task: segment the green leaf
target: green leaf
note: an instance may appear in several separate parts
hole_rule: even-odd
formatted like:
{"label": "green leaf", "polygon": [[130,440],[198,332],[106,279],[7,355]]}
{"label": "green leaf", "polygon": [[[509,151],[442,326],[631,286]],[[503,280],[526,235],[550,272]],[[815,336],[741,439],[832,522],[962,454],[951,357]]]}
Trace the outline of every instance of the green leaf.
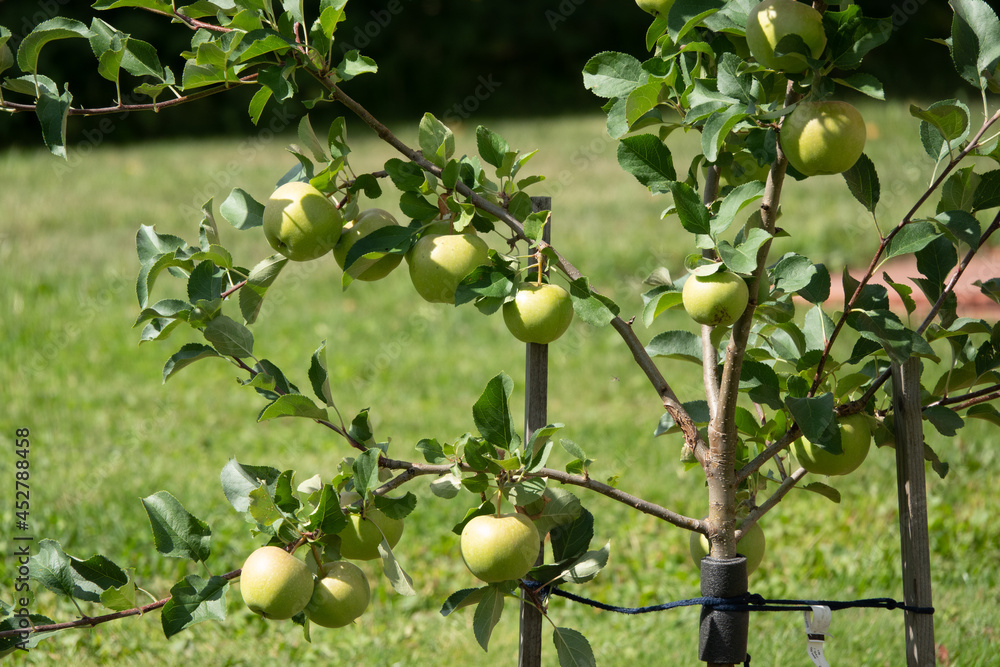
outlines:
{"label": "green leaf", "polygon": [[647,328],[651,327],[655,318],[667,310],[682,305],[682,294],[681,290],[672,285],[660,285],[642,295],[644,303],[643,316],[643,322]]}
{"label": "green leaf", "polygon": [[975,191],[972,208],[975,211],[988,209],[1000,206],[1000,170],[994,170],[981,175],[981,180]]}
{"label": "green leaf", "polygon": [[451,594],[443,604],[440,612],[442,616],[447,616],[456,611],[480,602],[483,596],[489,589],[489,587],[462,589]]}
{"label": "green leaf", "polygon": [[411,577],[405,572],[395,557],[386,539],[384,537],[378,548],[382,563],[383,574],[389,581],[395,591],[401,595],[408,596],[416,596],[416,591],[413,586]]}
{"label": "green leaf", "polygon": [[187,576],[171,588],[171,598],[161,610],[161,621],[164,634],[168,638],[197,623],[207,620],[223,621],[226,617],[226,593],[230,583],[220,576],[212,576],[207,581],[193,574]]}
{"label": "green leaf", "polygon": [[251,502],[250,494],[263,484],[268,488],[270,494],[274,494],[277,482],[281,473],[277,469],[266,466],[260,466],[241,464],[235,459],[230,459],[221,472],[220,479],[226,498],[237,511],[244,514],[248,513]]}
{"label": "green leaf", "polygon": [[318,406],[307,396],[300,394],[286,394],[279,397],[264,409],[257,420],[262,421],[283,417],[302,417],[315,420],[328,420],[327,410]]}
{"label": "green leaf", "polygon": [[958,430],[962,428],[965,424],[964,420],[953,410],[944,406],[932,406],[923,409],[923,418],[930,422],[940,434],[950,437],[953,437],[957,435]]}
{"label": "green leaf", "polygon": [[432,481],[429,486],[430,490],[435,496],[446,499],[450,499],[456,497],[461,489],[461,480],[453,474],[449,474],[439,477]]}
{"label": "green leaf", "polygon": [[[195,305],[201,301],[208,302],[220,299],[227,271],[223,268],[219,268],[213,261],[202,261],[191,273],[188,279],[187,286],[188,299]],[[227,252],[220,245],[221,252]]]}
{"label": "green leaf", "polygon": [[793,418],[807,439],[814,443],[820,443],[824,433],[834,420],[834,398],[832,393],[828,392],[812,398],[797,398],[790,396],[785,398],[785,404],[788,408]]}
{"label": "green leaf", "polygon": [[678,3],[675,3],[668,15],[668,33],[673,43],[679,43],[681,38],[701,22],[725,7],[725,0],[682,0]]}
{"label": "green leaf", "polygon": [[406,162],[397,158],[392,158],[385,163],[384,167],[393,183],[398,189],[404,192],[417,192],[424,183],[426,178],[422,169],[416,164],[412,162]]}
{"label": "green leaf", "polygon": [[245,191],[239,188],[234,188],[220,207],[220,214],[238,230],[245,230],[263,226],[263,214],[265,206],[257,201]]}
{"label": "green leaf", "polygon": [[540,535],[544,535],[559,525],[570,523],[580,516],[583,509],[578,498],[571,493],[562,489],[550,487],[546,489],[544,496],[549,499],[541,510],[541,515],[534,519],[535,525]]}
{"label": "green leaf", "polygon": [[328,367],[326,357],[326,341],[324,340],[311,357],[311,361],[308,376],[316,396],[328,406],[334,405],[329,383]]}
{"label": "green leaf", "polygon": [[951,38],[952,59],[960,76],[975,87],[981,90],[985,88],[984,71],[995,66],[1000,56],[1000,22],[994,12],[987,3],[980,0],[952,0],[951,5],[954,11]]}
{"label": "green leaf", "polygon": [[484,126],[478,126],[476,130],[477,149],[483,160],[492,166],[499,169],[504,161],[504,156],[510,151],[510,147],[507,141],[498,134],[490,130]]}
{"label": "green leaf", "polygon": [[374,60],[368,57],[361,55],[358,50],[351,50],[346,53],[337,68],[337,74],[341,80],[346,81],[363,74],[377,72],[378,68]]}
{"label": "green leaf", "polygon": [[43,139],[52,154],[65,159],[66,155],[65,141],[67,120],[73,97],[67,89],[62,95],[58,95],[44,88],[37,99],[36,112],[41,127]]}
{"label": "green leaf", "polygon": [[455,139],[452,130],[434,116],[428,112],[424,114],[419,124],[418,133],[418,141],[424,157],[437,166],[444,167],[455,151]]}
{"label": "green leaf", "polygon": [[86,560],[80,560],[65,553],[59,543],[45,538],[39,544],[39,552],[30,558],[30,577],[55,593],[92,602],[100,602],[102,593],[106,590],[125,585],[129,582],[129,577],[121,568],[104,556],[95,555]]}
{"label": "green leaf", "polygon": [[[547,480],[543,477],[532,477],[516,483],[506,489],[507,496],[511,503],[517,506],[524,506],[529,505],[541,499],[547,487]],[[511,465],[517,465],[514,459],[507,459],[503,462],[511,462]],[[550,449],[553,443],[548,443]]]}
{"label": "green leaf", "polygon": [[942,231],[954,244],[963,243],[971,248],[978,247],[980,242],[981,228],[978,220],[968,212],[960,210],[952,210],[939,213],[935,218]]}
{"label": "green leaf", "polygon": [[915,105],[910,105],[910,114],[921,120],[920,129],[920,138],[925,151],[932,159],[937,160],[947,157],[950,151],[955,150],[968,135],[970,127],[970,113],[968,107],[958,99],[938,101],[925,109]]}
{"label": "green leaf", "polygon": [[573,522],[555,527],[550,531],[553,557],[556,562],[577,558],[581,556],[588,550],[590,543],[594,536],[594,516],[588,511],[583,508],[578,516]]}
{"label": "green leaf", "polygon": [[448,459],[445,455],[443,448],[437,440],[431,439],[422,439],[416,444],[416,449],[421,452],[424,458],[428,463],[435,464],[441,464],[448,463]]}
{"label": "green leaf", "polygon": [[855,310],[850,313],[846,321],[849,326],[867,339],[880,344],[893,362],[901,363],[914,354],[936,358],[928,343],[914,331],[904,326],[896,314],[886,310]]}
{"label": "green leaf", "polygon": [[885,250],[884,261],[905,254],[917,253],[941,235],[932,223],[924,221],[916,221],[903,226],[890,242]]}
{"label": "green leaf", "polygon": [[164,383],[178,371],[195,362],[202,359],[221,356],[214,348],[202,344],[192,343],[188,343],[181,347],[180,350],[170,357],[165,364],[162,375]]}
{"label": "green leaf", "polygon": [[513,380],[505,373],[501,372],[490,380],[480,397],[473,407],[473,418],[477,428],[482,436],[488,443],[505,450],[512,450],[520,443],[520,439],[515,431],[515,427],[511,413],[509,401],[513,388]]}
{"label": "green leaf", "polygon": [[22,39],[17,52],[17,62],[22,71],[33,74],[37,72],[39,55],[42,48],[51,41],[72,38],[89,38],[91,34],[87,26],[79,21],[59,17],[55,17],[38,24]]}
{"label": "green leaf", "polygon": [[356,457],[352,464],[353,478],[355,491],[363,497],[367,497],[369,491],[374,491],[380,485],[379,474],[379,460],[381,452],[376,448],[370,448]]}
{"label": "green leaf", "polygon": [[602,327],[607,325],[618,315],[619,309],[616,303],[605,297],[595,294],[590,288],[589,282],[586,277],[582,277],[570,283],[569,290],[575,314],[583,321],[593,326]]}
{"label": "green leaf", "polygon": [[753,228],[747,236],[738,246],[734,247],[727,241],[723,240],[718,245],[718,252],[723,261],[730,270],[736,273],[747,274],[751,273],[757,268],[757,255],[760,248],[771,239],[770,233],[761,228]]}
{"label": "green leaf", "polygon": [[802,490],[809,491],[820,495],[838,504],[841,502],[841,495],[838,490],[826,484],[819,482],[811,482],[804,485],[798,485]]}
{"label": "green leaf", "polygon": [[824,29],[828,37],[827,51],[836,67],[843,69],[855,69],[860,66],[865,55],[873,49],[885,43],[893,33],[893,21],[889,19],[864,18],[858,5],[851,5],[841,12],[828,11],[823,14]]}
{"label": "green leaf", "polygon": [[711,229],[713,234],[721,234],[729,228],[740,210],[762,197],[765,185],[759,181],[753,181],[734,188],[723,199],[718,212],[711,222]]}
{"label": "green leaf", "polygon": [[239,55],[236,61],[242,63],[266,54],[276,52],[280,56],[285,54],[295,45],[273,30],[260,28],[250,31],[243,37],[242,44],[248,45]]}
{"label": "green leaf", "polygon": [[345,270],[350,268],[354,263],[365,256],[373,253],[388,254],[404,254],[414,243],[416,230],[398,225],[389,225],[375,230],[369,234],[359,239],[352,245],[345,258]]}
{"label": "green leaf", "polygon": [[272,90],[265,86],[261,86],[252,97],[248,107],[248,114],[254,125],[257,125],[262,114],[273,94]]}
{"label": "green leaf", "polygon": [[570,628],[556,627],[553,632],[553,641],[556,647],[560,667],[596,667],[597,663],[592,648],[583,634]]}
{"label": "green leaf", "polygon": [[161,491],[141,500],[150,522],[157,551],[169,557],[185,558],[197,561],[205,561],[210,553],[211,531],[207,524],[189,513],[172,495],[165,491]]}
{"label": "green leaf", "polygon": [[584,67],[583,74],[584,86],[599,97],[610,98],[626,97],[630,92],[643,82],[647,76],[639,60],[627,54],[616,52],[602,52],[591,58]]}
{"label": "green leaf", "polygon": [[500,620],[504,605],[504,590],[497,584],[490,584],[484,592],[474,612],[473,623],[474,634],[477,641],[484,650],[488,651],[488,645],[493,629]]}
{"label": "green leaf", "polygon": [[701,198],[691,186],[682,182],[672,181],[666,185],[673,197],[676,212],[684,229],[693,234],[710,235],[712,230],[710,220],[710,211],[702,202]]}
{"label": "green leaf", "polygon": [[288,264],[289,260],[282,255],[276,253],[258,263],[251,271],[243,288],[241,288],[239,301],[241,313],[246,323],[251,324],[256,321],[268,289],[273,283],[283,268]]}
{"label": "green leaf", "polygon": [[208,323],[203,332],[206,339],[213,345],[220,355],[238,358],[252,357],[253,341],[253,335],[247,327],[224,315],[219,315]]}
{"label": "green leaf", "polygon": [[130,576],[127,582],[119,586],[112,586],[104,590],[100,595],[100,600],[102,605],[114,611],[124,611],[139,606],[136,595],[136,588],[135,583]]}
{"label": "green leaf", "polygon": [[651,134],[642,134],[622,138],[617,149],[617,157],[619,164],[626,172],[630,173],[644,186],[655,192],[665,192],[676,179],[676,175],[670,150],[659,138]]}
{"label": "green leaf", "polygon": [[645,348],[647,353],[652,357],[664,357],[679,360],[690,361],[702,366],[702,342],[699,336],[689,331],[675,330],[660,333],[655,336]]}
{"label": "green leaf", "polygon": [[833,81],[862,93],[871,98],[884,101],[885,99],[885,94],[882,82],[877,78],[871,74],[858,72],[845,77],[833,77]]}
{"label": "green leaf", "polygon": [[733,105],[709,116],[704,125],[701,137],[701,147],[706,159],[710,162],[715,162],[724,143],[731,130],[748,116],[740,105]]}
{"label": "green leaf", "polygon": [[851,193],[868,211],[874,213],[880,198],[880,182],[874,165],[867,155],[862,154],[855,164],[843,174]]}

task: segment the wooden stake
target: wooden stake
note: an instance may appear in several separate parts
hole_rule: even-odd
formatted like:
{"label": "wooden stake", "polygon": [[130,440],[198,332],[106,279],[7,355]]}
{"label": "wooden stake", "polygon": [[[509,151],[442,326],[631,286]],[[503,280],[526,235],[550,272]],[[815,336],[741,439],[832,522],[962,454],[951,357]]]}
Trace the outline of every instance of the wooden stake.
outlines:
{"label": "wooden stake", "polygon": [[[892,364],[892,372],[894,388],[893,407],[895,423],[896,460],[904,604],[931,608],[932,600],[924,457],[924,444],[920,395],[920,364],[918,358],[912,357],[901,365]],[[933,615],[905,611],[904,620],[907,667],[924,667],[936,665]]]}
{"label": "wooden stake", "polygon": [[[547,388],[548,366],[548,345],[530,343],[526,345],[526,371],[525,422],[524,437],[526,443],[534,431],[547,425]],[[525,601],[523,592],[520,610],[519,659],[519,667],[541,667],[541,639],[543,616],[530,602]],[[532,211],[551,210],[551,197],[532,197]],[[551,219],[545,227],[543,234],[543,240],[548,243],[551,237]],[[542,541],[536,565],[544,561],[544,535],[542,535]]]}

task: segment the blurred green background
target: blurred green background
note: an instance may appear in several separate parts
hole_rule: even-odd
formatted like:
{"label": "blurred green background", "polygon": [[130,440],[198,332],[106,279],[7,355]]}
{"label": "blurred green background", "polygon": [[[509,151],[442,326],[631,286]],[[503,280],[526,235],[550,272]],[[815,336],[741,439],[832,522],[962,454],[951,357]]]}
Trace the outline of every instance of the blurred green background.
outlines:
{"label": "blurred green background", "polygon": [[[6,443],[16,427],[32,429],[32,535],[55,539],[76,558],[101,553],[133,571],[139,584],[160,598],[178,578],[204,569],[156,554],[139,499],[165,488],[213,528],[212,573],[234,570],[259,542],[222,495],[218,473],[230,458],[330,478],[349,449],[326,430],[304,420],[254,421],[264,402],[235,381],[242,374],[223,361],[204,361],[161,385],[163,361],[194,334],[182,330],[166,343],[137,346],[134,236],[140,224],[195,241],[204,201],[220,202],[237,186],[262,200],[295,160],[285,151],[301,111],[268,111],[260,128],[249,126],[240,92],[167,112],[71,121],[76,138],[66,162],[47,154],[29,115],[0,118],[5,149],[0,153],[0,435]],[[660,220],[668,199],[652,196],[618,166],[595,99],[581,87],[580,68],[602,48],[640,53],[647,18],[628,0],[522,4],[401,1],[403,9],[367,48],[384,71],[352,83],[348,92],[389,120],[391,128],[412,144],[419,114],[428,109],[443,117],[492,75],[502,84],[462,122],[453,122],[459,153],[475,153],[474,126],[483,122],[522,150],[541,149],[526,170],[550,177],[532,191],[553,196],[554,243],[630,316],[641,314],[642,279],[659,266],[680,274],[690,245],[673,218]],[[451,441],[473,428],[471,407],[488,379],[503,369],[515,379],[515,413],[523,407],[523,350],[496,317],[484,317],[470,307],[431,306],[416,299],[404,267],[379,283],[340,288],[340,272],[330,258],[286,270],[270,294],[267,314],[253,327],[257,350],[304,388],[310,353],[325,339],[337,403],[348,416],[370,406],[377,435],[399,459],[419,456],[413,446],[422,436]],[[373,586],[373,605],[353,629],[314,632],[311,644],[293,624],[265,622],[249,614],[232,585],[226,623],[201,623],[169,641],[163,638],[158,614],[60,634],[44,641],[25,664],[254,665],[284,662],[305,665],[513,664],[517,649],[516,609],[508,606],[487,655],[474,643],[471,609],[443,619],[437,611],[448,593],[477,584],[462,564],[451,528],[475,497],[447,502],[430,495],[426,478],[409,485],[421,499],[396,552],[420,594],[412,599],[393,594],[375,563],[364,564]],[[595,459],[595,478],[617,478],[619,487],[692,516],[705,514],[704,477],[681,468],[678,436],[651,437],[663,408],[613,331],[577,324],[551,348],[550,418]],[[797,490],[762,522],[769,551],[750,588],[769,597],[901,597],[893,452],[875,448],[860,471],[836,482],[842,504]],[[995,430],[976,422],[949,439],[926,427],[929,441],[952,468],[945,480],[927,471],[939,665],[993,665],[1000,633],[996,479],[1000,472]],[[865,151],[878,167],[883,188],[880,222],[895,221],[922,192],[933,171],[906,105],[913,98],[962,94],[941,47],[923,40],[948,32],[943,2],[864,3],[870,14],[912,16],[869,64],[884,78],[891,102],[861,104],[871,134]],[[615,502],[579,491],[596,520],[595,547],[612,541],[610,566],[580,592],[614,605],[647,605],[698,595],[698,579],[684,533]],[[776,243],[773,257],[794,249],[837,272],[869,258],[879,235],[838,176],[785,184],[782,224],[791,236]],[[697,608],[633,617],[607,614],[557,599],[550,608],[555,622],[584,632],[603,666],[696,663]],[[835,665],[900,665],[903,642],[901,612],[860,610],[835,613],[827,655]],[[749,647],[756,665],[808,665],[799,614],[755,614]],[[364,129],[351,125],[352,165],[358,173],[379,168],[393,153]],[[221,234],[240,264],[251,265],[271,252],[259,231],[237,232],[219,218]],[[82,15],[80,3],[2,1],[0,23],[13,29],[47,7]],[[128,23],[134,12],[114,11],[106,20],[157,44],[190,39],[187,30]],[[662,361],[660,366],[684,401],[700,396],[702,375],[695,364]],[[89,51],[69,42],[46,48],[47,66],[93,65]],[[10,451],[0,458],[0,533],[13,524]],[[68,621],[81,613],[66,600],[40,590],[32,611]],[[637,331],[644,341],[667,329],[693,326],[676,311]],[[88,90],[82,75],[69,75],[73,92],[84,102],[106,103],[108,88]],[[695,134],[670,138],[676,164],[686,166],[698,143]],[[13,561],[5,538],[0,566],[0,598],[10,601]],[[364,28],[379,5],[353,1],[353,25]],[[162,277],[155,296],[176,294],[178,282]],[[398,202],[389,194],[372,204],[395,210]],[[545,638],[545,665],[555,664],[555,651]],[[545,12],[567,19],[550,29]],[[934,380],[946,369],[926,366]],[[552,465],[568,462],[558,450]]]}

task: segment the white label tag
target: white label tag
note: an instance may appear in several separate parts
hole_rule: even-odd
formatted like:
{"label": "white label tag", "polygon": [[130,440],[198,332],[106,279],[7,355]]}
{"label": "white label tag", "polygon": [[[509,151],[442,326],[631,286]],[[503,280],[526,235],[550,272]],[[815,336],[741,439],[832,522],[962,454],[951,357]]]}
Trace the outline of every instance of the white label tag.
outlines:
{"label": "white label tag", "polygon": [[821,606],[812,606],[812,611],[804,611],[805,628],[807,636],[807,653],[816,667],[831,667],[824,656],[824,646],[825,638],[829,635],[828,630],[832,617],[832,613],[829,607]]}

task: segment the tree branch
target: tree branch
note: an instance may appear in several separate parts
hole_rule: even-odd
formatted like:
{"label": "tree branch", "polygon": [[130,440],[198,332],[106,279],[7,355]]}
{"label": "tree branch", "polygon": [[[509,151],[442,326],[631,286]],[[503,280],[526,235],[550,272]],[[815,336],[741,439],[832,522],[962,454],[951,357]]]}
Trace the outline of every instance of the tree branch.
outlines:
{"label": "tree branch", "polygon": [[[978,147],[978,142],[989,128],[1000,119],[1000,109],[991,118],[987,119],[974,137],[960,153],[952,160],[890,233],[883,238],[864,275],[850,298],[846,300],[844,310],[838,319],[821,355],[808,396],[814,396],[822,380],[822,372],[831,350],[851,311],[876,270],[879,260],[890,242],[913,218],[919,209],[942,184],[960,162]],[[877,381],[879,387],[890,377],[887,370]],[[917,332],[922,333],[929,321]],[[944,293],[938,303],[943,303]]]}
{"label": "tree branch", "polygon": [[[669,385],[645,350],[644,346],[635,335],[629,323],[616,315],[610,323],[617,331],[632,353],[636,362],[643,371],[659,395],[663,405],[684,433],[685,441],[692,449],[697,459],[703,461],[708,450],[694,423]],[[441,169],[424,158],[420,152],[409,147],[361,105],[345,93],[327,77],[309,70],[330,92],[332,98],[345,106],[374,131],[376,135],[421,168],[437,176],[441,177]],[[522,224],[504,208],[480,196],[459,180],[454,188],[472,204],[506,224],[518,239],[526,240]],[[555,265],[573,281],[583,276],[581,272],[553,247],[549,246],[556,257]]]}
{"label": "tree branch", "polygon": [[[67,111],[69,116],[88,116],[107,115],[137,111],[151,111],[158,112],[159,110],[195,101],[227,90],[231,90],[241,85],[256,82],[257,74],[255,73],[240,78],[238,83],[229,83],[188,95],[161,102],[157,102],[142,104],[122,104],[108,107],[86,108],[71,108]],[[5,109],[15,112],[35,112],[37,104],[26,104],[11,102],[7,100],[0,100],[0,109]]]}
{"label": "tree branch", "polygon": [[[172,599],[172,595],[143,606],[99,616],[81,618],[75,621],[34,626],[26,629],[11,630],[0,632],[0,639],[17,636],[24,637],[25,633],[52,632],[71,628],[92,627],[115,620],[140,615],[161,608]],[[240,575],[242,569],[237,569],[220,576],[229,582]]]}
{"label": "tree branch", "polygon": [[[637,510],[668,522],[676,526],[689,530],[702,532],[702,522],[697,519],[685,516],[611,486],[586,477],[548,468],[542,468],[538,472],[525,474],[525,478],[545,478],[562,483],[585,488],[627,505]],[[453,471],[453,464],[424,464],[382,457],[378,465],[384,468],[403,471],[400,475],[381,486],[377,491],[380,495],[394,489],[419,476],[428,475],[444,475]],[[482,472],[465,463],[457,464],[461,470],[471,472]]]}

